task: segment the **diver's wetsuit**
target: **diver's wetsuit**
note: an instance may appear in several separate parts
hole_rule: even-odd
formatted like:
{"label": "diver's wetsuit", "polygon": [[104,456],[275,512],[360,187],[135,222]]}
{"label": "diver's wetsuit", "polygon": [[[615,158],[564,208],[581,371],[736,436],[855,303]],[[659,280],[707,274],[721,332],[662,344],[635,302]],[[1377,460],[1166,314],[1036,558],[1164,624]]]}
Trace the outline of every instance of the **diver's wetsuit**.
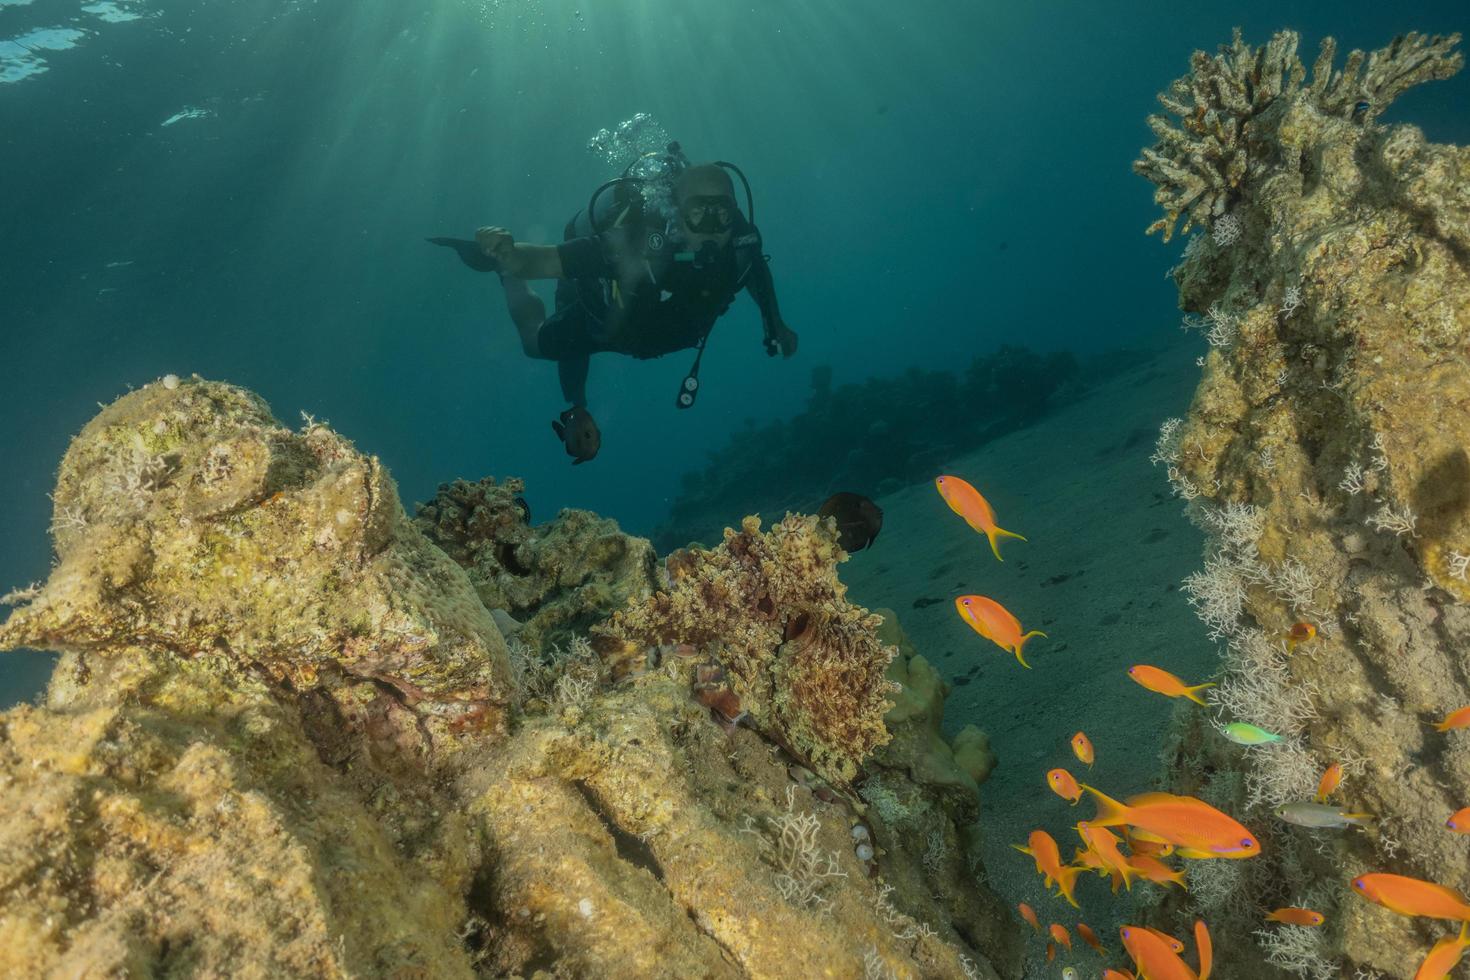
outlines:
{"label": "diver's wetsuit", "polygon": [[646,359],[699,345],[742,287],[748,290],[759,305],[769,349],[780,317],[774,286],[755,227],[738,214],[729,244],[701,263],[666,232],[637,227],[617,227],[598,234],[575,238],[575,220],[566,227],[566,240],[557,246],[564,277],[556,284],[556,311],[545,319],[536,338],[541,356],[557,360],[564,396],[573,406],[586,407],[585,386],[591,353],[618,352]]}

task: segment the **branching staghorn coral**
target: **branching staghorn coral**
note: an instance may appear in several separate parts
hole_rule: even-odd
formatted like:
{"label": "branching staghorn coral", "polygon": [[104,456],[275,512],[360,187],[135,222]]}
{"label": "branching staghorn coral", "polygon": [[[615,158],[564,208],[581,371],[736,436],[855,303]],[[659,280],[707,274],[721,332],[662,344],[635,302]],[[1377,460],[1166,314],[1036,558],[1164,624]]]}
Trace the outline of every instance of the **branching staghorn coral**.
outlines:
{"label": "branching staghorn coral", "polygon": [[[1215,56],[1196,50],[1191,59],[1191,74],[1176,80],[1158,98],[1169,115],[1152,114],[1146,121],[1159,140],[1134,163],[1134,170],[1157,185],[1155,200],[1166,212],[1147,232],[1162,231],[1165,242],[1172,237],[1177,220],[1184,217],[1184,233],[1196,226],[1208,227],[1226,217],[1245,180],[1259,176],[1272,164],[1292,156],[1274,142],[1274,126],[1257,127],[1257,120],[1270,111],[1278,119],[1292,100],[1309,100],[1321,114],[1368,125],[1401,93],[1419,82],[1450,77],[1462,65],[1463,57],[1452,50],[1460,35],[1426,37],[1410,32],[1371,54],[1352,50],[1341,72],[1332,71],[1337,42],[1325,38],[1312,70],[1312,81],[1304,87],[1305,67],[1297,55],[1298,33],[1282,30],[1261,48],[1245,44],[1237,27],[1230,44],[1221,46]],[[1232,245],[1238,233],[1225,242]]]}

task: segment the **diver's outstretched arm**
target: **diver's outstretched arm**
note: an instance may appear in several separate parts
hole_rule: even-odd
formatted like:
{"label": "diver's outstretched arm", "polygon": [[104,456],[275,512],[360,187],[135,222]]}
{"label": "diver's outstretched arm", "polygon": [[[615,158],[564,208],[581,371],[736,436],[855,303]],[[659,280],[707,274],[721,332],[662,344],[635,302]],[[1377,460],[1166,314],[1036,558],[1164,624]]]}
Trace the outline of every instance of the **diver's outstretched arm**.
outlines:
{"label": "diver's outstretched arm", "polygon": [[767,263],[763,257],[751,268],[746,287],[760,309],[764,333],[764,343],[768,354],[774,356],[778,351],[788,358],[797,351],[797,335],[785,323],[780,314],[774,283]]}
{"label": "diver's outstretched arm", "polygon": [[590,364],[590,355],[579,355],[558,360],[558,373],[564,397],[572,407],[583,409],[587,408],[586,385]]}

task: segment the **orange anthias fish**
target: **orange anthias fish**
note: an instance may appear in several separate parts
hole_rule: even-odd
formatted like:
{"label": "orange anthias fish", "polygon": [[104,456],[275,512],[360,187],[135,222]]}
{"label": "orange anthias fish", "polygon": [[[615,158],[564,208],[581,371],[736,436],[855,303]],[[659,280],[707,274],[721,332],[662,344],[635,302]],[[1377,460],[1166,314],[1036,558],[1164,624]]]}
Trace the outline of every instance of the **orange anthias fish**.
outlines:
{"label": "orange anthias fish", "polygon": [[1045,633],[1035,630],[1023,633],[1019,622],[1015,616],[994,600],[978,595],[961,595],[955,601],[957,612],[976,632],[1009,652],[1013,652],[1023,667],[1029,667],[1022,654],[1023,645],[1034,636],[1046,637]]}
{"label": "orange anthias fish", "polygon": [[1338,763],[1333,763],[1326,768],[1319,782],[1316,797],[1316,801],[1320,803],[1326,803],[1329,796],[1340,785],[1342,777],[1342,766]]}
{"label": "orange anthias fish", "polygon": [[1470,923],[1463,923],[1458,936],[1452,935],[1446,936],[1437,941],[1415,974],[1414,980],[1448,980],[1450,973],[1460,961],[1466,948],[1470,946]]}
{"label": "orange anthias fish", "polygon": [[1434,725],[1436,730],[1442,732],[1470,726],[1470,704],[1450,712],[1443,722]]}
{"label": "orange anthias fish", "polygon": [[1214,686],[1213,682],[1192,686],[1187,685],[1179,678],[1171,673],[1150,665],[1134,665],[1128,669],[1127,673],[1133,680],[1145,688],[1172,698],[1185,697],[1201,705],[1207,704],[1198,694],[1199,691]]}
{"label": "orange anthias fish", "polygon": [[1079,935],[1085,942],[1097,952],[1102,955],[1106,955],[1106,951],[1102,945],[1099,938],[1091,928],[1084,923],[1078,921],[1076,929]]}
{"label": "orange anthias fish", "polygon": [[1317,634],[1317,629],[1314,624],[1306,622],[1299,622],[1292,625],[1286,633],[1286,640],[1288,652],[1294,650],[1295,646],[1313,639]]}
{"label": "orange anthias fish", "polygon": [[1169,856],[1175,849],[1173,844],[1159,839],[1150,839],[1153,835],[1146,835],[1135,830],[1127,835],[1133,855]]}
{"label": "orange anthias fish", "polygon": [[1037,872],[1044,876],[1044,886],[1048,887],[1056,882],[1063,896],[1074,907],[1078,907],[1074,895],[1076,877],[1085,869],[1062,865],[1058,844],[1047,832],[1038,829],[1030,833],[1027,847],[1010,845],[1017,850],[1034,858]]}
{"label": "orange anthias fish", "polygon": [[1369,873],[1352,880],[1353,890],[1366,899],[1402,915],[1470,921],[1470,905],[1460,893],[1443,885],[1389,873]]}
{"label": "orange anthias fish", "polygon": [[935,481],[936,488],[949,507],[963,518],[971,528],[986,535],[995,557],[999,560],[1003,560],[998,549],[997,538],[1004,537],[1026,540],[1022,535],[999,528],[996,524],[993,510],[986,499],[967,481],[953,475],[940,475]]}
{"label": "orange anthias fish", "polygon": [[1018,910],[1021,916],[1026,922],[1032,926],[1035,931],[1040,932],[1041,928],[1036,914],[1029,904],[1022,902],[1018,904]]}
{"label": "orange anthias fish", "polygon": [[1470,834],[1470,807],[1465,807],[1455,813],[1447,820],[1446,824],[1447,828],[1457,833],[1464,834]]}
{"label": "orange anthias fish", "polygon": [[1102,976],[1102,980],[1137,980],[1134,974],[1129,971],[1109,968],[1104,970]]}
{"label": "orange anthias fish", "polygon": [[1298,907],[1283,907],[1275,910],[1266,916],[1266,921],[1273,921],[1303,927],[1315,927],[1320,925],[1325,921],[1325,917],[1320,913],[1309,909]]}
{"label": "orange anthias fish", "polygon": [[1205,922],[1199,918],[1194,925],[1194,932],[1199,963],[1199,980],[1208,980],[1212,970],[1213,954],[1213,946],[1211,937]]}
{"label": "orange anthias fish", "polygon": [[1082,731],[1077,731],[1069,742],[1076,757],[1090,768],[1094,765],[1095,755],[1093,746],[1089,739]]}
{"label": "orange anthias fish", "polygon": [[1047,783],[1054,793],[1067,800],[1074,805],[1081,799],[1082,791],[1070,773],[1064,769],[1058,768],[1047,772]]}
{"label": "orange anthias fish", "polygon": [[1089,849],[1098,856],[1102,864],[1112,876],[1112,889],[1116,893],[1119,883],[1123,884],[1131,891],[1132,880],[1139,875],[1118,848],[1119,839],[1105,828],[1095,826],[1088,822],[1084,821],[1078,824],[1076,829]]}
{"label": "orange anthias fish", "polygon": [[1154,883],[1162,885],[1171,884],[1187,889],[1185,882],[1185,871],[1176,870],[1149,854],[1135,851],[1127,859],[1129,863],[1141,876]]}
{"label": "orange anthias fish", "polygon": [[1198,980],[1198,976],[1165,941],[1153,932],[1142,927],[1126,925],[1120,928],[1120,935],[1125,949],[1134,962],[1141,977],[1147,980]]}
{"label": "orange anthias fish", "polygon": [[1124,805],[1085,783],[1080,787],[1090,793],[1098,804],[1098,814],[1090,823],[1099,827],[1128,825],[1175,845],[1180,856],[1193,859],[1225,858],[1238,859],[1253,857],[1261,852],[1259,842],[1250,831],[1233,818],[1197,798],[1158,792],[1142,794],[1131,798]]}
{"label": "orange anthias fish", "polygon": [[1064,926],[1053,922],[1049,927],[1049,932],[1053,939],[1071,952],[1071,940],[1070,935]]}

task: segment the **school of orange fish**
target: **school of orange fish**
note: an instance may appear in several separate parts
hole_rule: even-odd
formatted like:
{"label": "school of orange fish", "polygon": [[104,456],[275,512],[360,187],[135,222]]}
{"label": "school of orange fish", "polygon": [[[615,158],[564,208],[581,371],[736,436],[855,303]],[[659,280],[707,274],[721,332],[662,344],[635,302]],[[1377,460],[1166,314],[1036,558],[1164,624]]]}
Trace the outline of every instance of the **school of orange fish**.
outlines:
{"label": "school of orange fish", "polygon": [[[1194,797],[1152,792],[1133,796],[1123,803],[1076,779],[1064,768],[1045,773],[1046,786],[1073,805],[1089,794],[1098,807],[1094,818],[1075,825],[1082,844],[1071,862],[1063,863],[1058,842],[1042,829],[1031,832],[1026,846],[1011,845],[1032,858],[1045,888],[1078,909],[1075,891],[1078,876],[1090,871],[1111,879],[1113,893],[1139,879],[1184,888],[1184,872],[1162,860],[1173,855],[1185,860],[1249,859],[1261,853],[1257,837],[1229,815]],[[1470,901],[1454,889],[1432,882],[1389,873],[1368,873],[1351,880],[1351,889],[1359,896],[1401,915],[1461,921],[1460,932],[1440,938],[1419,966],[1413,980],[1444,980],[1470,947]],[[1197,970],[1183,960],[1184,942],[1157,930],[1129,924],[1120,928],[1120,939],[1134,970],[1103,968],[1103,980],[1207,980],[1214,956],[1207,925],[1200,919],[1194,924]],[[1028,640],[1046,633],[1023,630],[1019,620],[995,599],[979,595],[961,595],[955,601],[957,614],[977,633],[1013,655],[1029,670],[1022,650]],[[997,525],[992,507],[973,485],[954,475],[942,475],[934,482],[945,503],[975,530],[985,535],[998,561],[1000,538],[1027,539]],[[1275,814],[1287,822],[1314,828],[1342,827],[1371,820],[1368,814],[1347,812],[1327,802],[1342,780],[1342,766],[1334,763],[1322,774],[1315,800],[1283,805]],[[1146,689],[1171,698],[1184,697],[1205,706],[1199,692],[1212,684],[1189,685],[1169,671],[1140,663],[1129,668],[1126,675]],[[1264,915],[1266,921],[1309,928],[1324,924],[1324,915],[1310,908],[1284,907]],[[1224,727],[1226,737],[1245,746],[1278,740],[1281,736],[1238,722]],[[1071,934],[1063,925],[1051,922],[1046,931],[1048,963],[1060,948],[1072,952]],[[1283,636],[1289,652],[1317,635],[1315,624],[1298,622]],[[1078,760],[1091,769],[1095,760],[1094,746],[1080,730],[1069,743]],[[1470,727],[1469,704],[1454,711],[1433,727],[1440,732]],[[1454,833],[1470,833],[1470,806],[1451,814],[1445,826]],[[1101,957],[1108,953],[1087,924],[1077,922],[1076,933]],[[1039,934],[1044,934],[1037,913],[1023,901],[1018,914]],[[1064,980],[1077,980],[1078,970],[1069,965],[1063,969]]]}

